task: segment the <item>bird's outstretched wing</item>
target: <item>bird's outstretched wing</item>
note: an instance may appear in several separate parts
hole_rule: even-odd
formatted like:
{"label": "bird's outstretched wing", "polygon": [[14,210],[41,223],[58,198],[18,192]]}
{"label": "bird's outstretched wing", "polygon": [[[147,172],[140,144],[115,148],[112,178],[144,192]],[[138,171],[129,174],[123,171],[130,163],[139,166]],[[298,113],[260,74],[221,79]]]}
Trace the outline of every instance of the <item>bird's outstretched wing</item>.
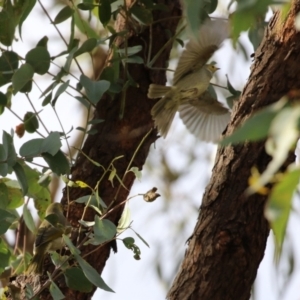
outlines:
{"label": "bird's outstretched wing", "polygon": [[213,20],[208,19],[204,23],[199,30],[198,38],[191,38],[181,56],[179,60],[178,65],[175,71],[173,81],[174,86],[181,78],[194,71],[203,67],[210,58],[214,53],[215,51],[219,49],[222,43],[229,35],[229,31],[228,22],[221,20]]}
{"label": "bird's outstretched wing", "polygon": [[208,92],[208,89],[206,92],[197,98],[192,99],[179,106],[179,113],[180,117],[185,125],[189,131],[202,141],[213,142],[217,142],[219,139],[226,126],[229,122],[230,118],[230,112],[227,108]]}

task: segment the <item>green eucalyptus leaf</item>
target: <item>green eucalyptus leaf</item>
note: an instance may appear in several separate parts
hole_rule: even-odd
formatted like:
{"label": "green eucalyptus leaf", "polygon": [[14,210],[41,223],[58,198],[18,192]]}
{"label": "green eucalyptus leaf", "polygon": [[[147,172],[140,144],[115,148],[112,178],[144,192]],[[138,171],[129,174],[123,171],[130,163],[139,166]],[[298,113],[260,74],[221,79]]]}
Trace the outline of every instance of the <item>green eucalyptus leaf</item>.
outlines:
{"label": "green eucalyptus leaf", "polygon": [[80,82],[85,89],[86,90],[86,94],[88,98],[93,104],[97,104],[97,103],[101,98],[104,93],[109,89],[110,84],[109,82],[105,80],[95,81],[92,80],[86,76],[82,74],[80,77]]}
{"label": "green eucalyptus leaf", "polygon": [[42,153],[42,156],[49,166],[52,171],[59,176],[63,174],[69,174],[70,172],[70,168],[69,163],[67,159],[61,150],[60,150],[53,156],[48,153]]}
{"label": "green eucalyptus leaf", "polygon": [[26,225],[29,230],[34,234],[38,233],[37,232],[37,231],[34,220],[33,219],[32,215],[29,210],[26,204],[25,206],[24,204],[23,209],[23,218]]}
{"label": "green eucalyptus leaf", "polygon": [[75,11],[74,18],[76,26],[81,32],[89,38],[94,38],[98,39],[99,37],[98,33],[90,26],[90,24],[83,19],[82,18],[77,11]]}
{"label": "green eucalyptus leaf", "polygon": [[80,268],[76,267],[75,267],[67,269],[64,273],[64,274],[66,281],[67,286],[73,290],[79,291],[81,292],[88,293],[92,291],[93,287],[93,286],[90,281],[86,278],[83,272]]}
{"label": "green eucalyptus leaf", "polygon": [[46,106],[47,105],[51,102],[52,98],[52,92],[50,92],[45,98],[42,103],[42,106]]}
{"label": "green eucalyptus leaf", "polygon": [[0,209],[0,235],[2,235],[6,233],[6,232],[10,227],[16,219],[16,215],[9,211],[8,210]]}
{"label": "green eucalyptus leaf", "polygon": [[12,11],[11,10],[3,9],[0,13],[0,43],[1,43],[6,46],[11,46],[14,38],[15,28],[15,19]]}
{"label": "green eucalyptus leaf", "polygon": [[60,136],[59,132],[51,132],[48,137],[45,138],[42,145],[42,152],[46,152],[52,155],[55,155],[59,150],[62,145],[60,140]]}
{"label": "green eucalyptus leaf", "polygon": [[98,12],[100,21],[103,25],[104,27],[109,23],[111,16],[111,5],[110,0],[101,0],[99,1],[99,5]]}
{"label": "green eucalyptus leaf", "polygon": [[94,9],[94,7],[98,6],[91,3],[81,3],[77,5],[77,7],[78,9],[86,11],[87,10],[89,11]]}
{"label": "green eucalyptus leaf", "polygon": [[0,86],[1,86],[10,82],[14,73],[18,68],[19,64],[19,59],[18,54],[12,51],[4,51],[1,56],[0,59]]}
{"label": "green eucalyptus leaf", "polygon": [[52,101],[52,106],[55,106],[57,100],[60,95],[65,92],[69,85],[70,80],[67,80],[67,81],[60,85],[58,88]]}
{"label": "green eucalyptus leaf", "polygon": [[112,240],[115,236],[117,232],[115,224],[114,224],[110,221],[106,219],[101,220],[96,214],[95,218],[94,233],[94,237],[95,241],[97,244],[101,244],[107,241],[108,241]]}
{"label": "green eucalyptus leaf", "polygon": [[[7,208],[10,209],[15,209],[23,205],[24,201],[21,188],[17,180],[6,179],[5,182],[6,188],[7,186],[8,198],[8,203]],[[28,179],[27,177],[27,180],[29,183]]]}
{"label": "green eucalyptus leaf", "polygon": [[24,196],[25,195],[26,195],[28,191],[28,182],[26,176],[26,175],[22,166],[19,162],[16,162],[14,166],[12,167],[16,175],[18,181],[21,187]]}
{"label": "green eucalyptus leaf", "polygon": [[42,152],[43,139],[39,138],[37,139],[33,139],[26,142],[21,146],[19,152],[20,156],[25,157],[34,157],[40,155]]}
{"label": "green eucalyptus leaf", "polygon": [[9,247],[1,238],[0,241],[0,275],[7,267],[8,265],[9,267],[10,261],[12,254],[10,251]]}
{"label": "green eucalyptus leaf", "polygon": [[255,114],[251,117],[245,121],[243,125],[235,130],[232,135],[226,137],[221,141],[221,145],[225,146],[229,144],[235,144],[247,141],[257,141],[266,138],[269,132],[270,126],[273,120],[285,104],[285,101],[280,101],[263,109]]}
{"label": "green eucalyptus leaf", "polygon": [[65,299],[65,297],[59,288],[54,281],[51,280],[51,282],[49,290],[51,295],[53,299],[54,300],[60,300]]}
{"label": "green eucalyptus leaf", "polygon": [[[30,64],[26,63],[25,63],[15,72],[12,78],[13,92],[13,94],[15,94],[20,91],[29,83],[31,83],[34,74],[34,70]],[[29,91],[28,90],[27,88],[25,92]]]}
{"label": "green eucalyptus leaf", "polygon": [[42,46],[39,46],[33,49],[32,49],[27,53],[25,58],[26,62],[27,63],[31,65],[34,70],[37,74],[44,75],[49,70],[50,64],[50,55],[47,49],[48,48],[46,48]]}
{"label": "green eucalyptus leaf", "polygon": [[19,27],[19,34],[22,40],[22,26],[24,22],[25,21],[32,10],[36,3],[36,0],[25,0],[27,1],[22,1],[22,10],[20,20],[18,25]]}
{"label": "green eucalyptus leaf", "polygon": [[7,133],[8,132],[3,131],[2,142],[3,140],[3,145],[5,153],[5,159],[8,165],[8,166],[12,167],[16,162],[17,156],[13,142],[13,137]]}
{"label": "green eucalyptus leaf", "polygon": [[47,46],[49,38],[46,36],[45,36],[37,43],[36,48],[39,47],[43,47],[47,49]]}
{"label": "green eucalyptus leaf", "polygon": [[109,292],[114,292],[104,281],[95,269],[82,258],[78,255],[76,253],[75,257],[81,268],[86,278],[93,284],[101,289],[102,289]]}
{"label": "green eucalyptus leaf", "polygon": [[0,200],[1,198],[0,204],[0,208],[4,209],[8,206],[9,200],[8,188],[5,183],[1,182],[0,183]]}
{"label": "green eucalyptus leaf", "polygon": [[36,113],[28,112],[27,112],[24,117],[23,119],[25,128],[26,131],[30,133],[34,133],[39,127],[39,123],[37,118],[35,114]]}
{"label": "green eucalyptus leaf", "polygon": [[87,52],[91,52],[97,45],[97,40],[95,38],[91,38],[87,40],[82,44],[82,45],[74,54],[74,58],[82,54]]}
{"label": "green eucalyptus leaf", "polygon": [[74,11],[71,7],[67,6],[66,6],[62,8],[56,16],[53,23],[56,24],[62,23],[63,22],[69,18],[73,15]]}
{"label": "green eucalyptus leaf", "polygon": [[65,244],[66,244],[70,251],[72,255],[75,255],[73,256],[78,255],[78,257],[80,253],[81,253],[79,249],[78,248],[74,246],[72,242],[68,236],[63,234],[63,239]]}

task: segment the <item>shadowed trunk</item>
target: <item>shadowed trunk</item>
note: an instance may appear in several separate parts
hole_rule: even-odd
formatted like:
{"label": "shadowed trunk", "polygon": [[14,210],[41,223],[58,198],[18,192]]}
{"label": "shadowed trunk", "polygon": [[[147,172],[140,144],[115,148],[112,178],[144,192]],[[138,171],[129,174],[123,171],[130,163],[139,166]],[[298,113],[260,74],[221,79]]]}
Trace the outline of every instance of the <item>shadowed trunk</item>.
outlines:
{"label": "shadowed trunk", "polygon": [[[263,257],[269,232],[269,226],[264,216],[264,208],[266,200],[266,196],[256,194],[249,197],[245,195],[250,175],[250,169],[255,165],[261,173],[270,161],[270,157],[265,153],[264,142],[259,142],[221,148],[218,151],[212,176],[204,195],[198,221],[186,252],[184,260],[169,292],[167,298],[171,300],[199,299],[204,300],[227,300],[231,299],[248,300],[250,296],[250,291],[256,276],[259,265]],[[234,109],[231,122],[226,130],[226,134],[230,134],[246,119],[254,113],[265,106],[275,102],[291,90],[300,88],[300,33],[296,32],[294,25],[295,17],[300,9],[300,1],[294,1],[290,12],[286,20],[281,20],[280,13],[275,14],[269,24],[262,42],[256,53],[250,76],[242,94]],[[292,153],[286,163],[290,163],[295,159]]]}

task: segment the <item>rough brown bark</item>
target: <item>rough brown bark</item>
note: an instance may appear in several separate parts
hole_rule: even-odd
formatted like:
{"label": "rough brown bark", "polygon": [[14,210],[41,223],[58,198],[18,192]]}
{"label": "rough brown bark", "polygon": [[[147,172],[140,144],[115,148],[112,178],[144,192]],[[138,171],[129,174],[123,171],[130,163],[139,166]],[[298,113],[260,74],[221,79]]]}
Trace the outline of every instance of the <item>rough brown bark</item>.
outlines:
{"label": "rough brown bark", "polygon": [[[199,299],[204,300],[218,299],[227,300],[248,300],[250,296],[250,290],[255,279],[258,267],[264,255],[266,243],[269,232],[269,227],[264,215],[265,196],[256,194],[249,197],[245,195],[251,167],[256,166],[263,172],[270,160],[265,151],[263,142],[219,148],[212,176],[204,195],[198,221],[186,252],[184,260],[169,292],[167,298],[171,300]],[[275,14],[269,24],[262,42],[255,55],[250,77],[234,110],[231,122],[226,131],[228,135],[247,118],[261,108],[276,101],[291,90],[300,88],[300,33],[296,32],[294,25],[295,17],[300,10],[300,1],[294,1],[286,21],[282,20],[279,13]],[[292,154],[289,161],[293,160]]]}

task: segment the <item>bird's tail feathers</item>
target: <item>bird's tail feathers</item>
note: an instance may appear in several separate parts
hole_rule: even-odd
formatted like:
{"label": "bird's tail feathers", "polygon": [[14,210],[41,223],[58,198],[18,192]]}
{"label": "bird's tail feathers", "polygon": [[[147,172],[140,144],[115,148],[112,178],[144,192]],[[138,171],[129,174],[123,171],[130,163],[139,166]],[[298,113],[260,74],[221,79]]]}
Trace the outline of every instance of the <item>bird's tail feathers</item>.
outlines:
{"label": "bird's tail feathers", "polygon": [[161,99],[152,107],[151,114],[153,118],[155,125],[160,133],[162,137],[166,137],[168,133],[178,108],[178,104],[176,101],[172,101],[169,97],[165,97]]}
{"label": "bird's tail feathers", "polygon": [[166,95],[171,89],[171,87],[169,86],[160,85],[156,84],[150,84],[147,96],[151,99],[160,98]]}
{"label": "bird's tail feathers", "polygon": [[35,254],[32,258],[27,269],[25,273],[29,275],[32,274],[37,274],[41,275],[43,272],[43,268],[44,256],[43,254],[39,255]]}

